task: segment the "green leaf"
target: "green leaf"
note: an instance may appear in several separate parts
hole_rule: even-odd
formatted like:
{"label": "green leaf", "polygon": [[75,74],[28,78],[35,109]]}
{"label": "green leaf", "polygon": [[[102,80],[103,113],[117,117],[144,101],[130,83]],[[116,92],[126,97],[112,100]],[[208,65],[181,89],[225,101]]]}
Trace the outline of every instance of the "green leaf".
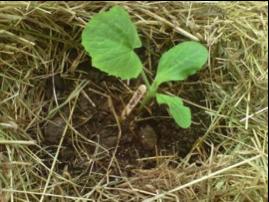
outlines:
{"label": "green leaf", "polygon": [[142,64],[139,58],[133,50],[135,48],[141,47],[141,42],[138,35],[135,25],[132,23],[128,14],[124,9],[118,6],[115,6],[108,11],[99,13],[92,17],[92,18],[87,24],[82,34],[82,44],[86,50],[92,58],[92,65],[102,71],[106,72],[107,74],[126,79],[136,78],[142,70]]}
{"label": "green leaf", "polygon": [[163,54],[160,59],[155,80],[155,82],[158,87],[161,83],[169,81],[174,81],[185,80],[189,76],[194,74],[201,69],[207,60],[208,55],[208,51],[204,46],[197,42],[188,41],[190,42],[184,42],[172,48]]}
{"label": "green leaf", "polygon": [[179,97],[166,95],[164,94],[157,94],[156,97],[158,104],[164,104],[168,105],[168,109],[169,113],[173,118],[178,125],[183,128],[187,128],[190,127],[191,123],[191,112],[189,108],[185,106],[184,106],[182,101]]}

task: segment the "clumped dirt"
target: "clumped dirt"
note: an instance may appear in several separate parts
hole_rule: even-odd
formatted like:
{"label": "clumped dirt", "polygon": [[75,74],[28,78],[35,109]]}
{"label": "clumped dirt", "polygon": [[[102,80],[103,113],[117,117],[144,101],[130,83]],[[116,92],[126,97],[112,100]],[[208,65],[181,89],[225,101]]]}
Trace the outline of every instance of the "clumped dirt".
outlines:
{"label": "clumped dirt", "polygon": [[[176,155],[183,157],[188,154],[196,140],[203,135],[206,127],[202,121],[206,119],[204,111],[194,107],[190,106],[193,114],[193,125],[188,129],[180,129],[169,116],[166,110],[165,106],[159,106],[153,101],[149,108],[141,111],[134,110],[129,117],[118,126],[113,109],[118,117],[132,95],[132,94],[122,82],[112,77],[107,76],[103,73],[93,68],[89,68],[87,63],[82,65],[75,77],[82,79],[86,79],[91,82],[84,88],[84,92],[79,95],[72,118],[72,125],[75,130],[67,130],[59,158],[58,168],[62,169],[67,166],[70,173],[85,171],[91,160],[95,160],[95,163],[91,170],[101,171],[105,172],[109,165],[114,152],[117,160],[117,166],[113,164],[113,167],[120,167],[127,175],[131,174],[131,170],[135,168],[152,168],[156,166],[156,160],[141,160],[142,158],[153,157],[159,155]],[[64,119],[68,119],[70,111],[67,105],[58,113],[42,126],[43,130],[43,146],[55,152],[66,126]],[[54,80],[55,91],[59,97],[64,97],[77,85],[71,80],[66,80],[57,75]],[[200,91],[191,93],[187,90],[181,94],[185,98],[199,104],[203,105],[203,96]],[[47,99],[52,99],[52,89],[53,83],[51,78],[47,83],[46,91],[47,95]],[[130,89],[135,90],[141,82],[140,80],[130,82]],[[111,96],[112,106],[109,105],[107,96]],[[192,82],[200,78],[195,77],[191,77]],[[45,163],[50,164],[52,160]]]}

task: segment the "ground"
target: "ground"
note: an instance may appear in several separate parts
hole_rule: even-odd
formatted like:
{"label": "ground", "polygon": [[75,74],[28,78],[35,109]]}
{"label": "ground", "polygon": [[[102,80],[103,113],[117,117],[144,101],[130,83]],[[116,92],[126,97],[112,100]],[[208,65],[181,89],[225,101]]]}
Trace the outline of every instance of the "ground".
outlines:
{"label": "ground", "polygon": [[[150,107],[150,111],[144,110],[138,111],[138,107],[121,125],[121,138],[118,137],[118,127],[113,113],[113,109],[109,108],[108,96],[111,97],[117,115],[121,112],[132,95],[122,83],[113,77],[105,76],[103,73],[87,64],[82,75],[75,75],[74,78],[80,77],[81,80],[86,79],[90,81],[97,80],[85,87],[85,94],[82,94],[78,97],[76,107],[73,112],[72,121],[76,132],[88,139],[96,142],[92,146],[80,139],[80,143],[88,150],[84,151],[90,156],[94,155],[98,147],[102,152],[113,152],[119,140],[119,147],[117,148],[116,157],[121,167],[138,168],[150,168],[155,167],[155,159],[140,163],[136,160],[157,155],[175,155],[181,157],[185,157],[191,149],[196,140],[206,131],[208,118],[206,114],[201,110],[191,106],[193,113],[193,126],[188,129],[183,129],[177,126],[169,116],[165,107],[159,106],[153,102]],[[66,124],[64,118],[67,120],[69,112],[68,107],[64,107],[55,115],[48,122],[41,126],[44,130],[43,140],[44,146],[57,145],[63,133]],[[60,161],[71,165],[71,172],[76,169],[77,161],[80,157],[76,155],[76,141],[72,135],[68,134],[64,141],[64,146],[67,151],[63,150],[59,157]],[[70,83],[69,91],[76,86],[71,84],[73,80],[65,80],[59,76],[53,81],[47,81],[47,99],[51,99],[52,95],[53,83],[55,83],[55,93],[65,100],[64,94],[69,94],[65,83]],[[203,105],[205,99],[199,87],[197,91],[192,88],[188,92],[188,86],[181,93],[186,99],[194,101],[199,104]],[[110,164],[110,158],[109,154],[106,160],[102,159],[98,163],[105,168]],[[198,82],[200,77],[194,76],[189,79],[193,82]],[[91,89],[95,88],[97,81],[99,85],[97,92],[93,93]],[[138,88],[132,84],[128,86],[133,89]],[[33,131],[33,140],[35,137],[36,131]],[[45,113],[48,113],[45,105]],[[78,155],[82,154],[79,151]]]}
{"label": "ground", "polygon": [[[45,2],[0,2],[0,189],[0,201],[180,201],[267,201],[268,163],[267,137],[268,131],[268,68],[268,2],[202,3],[176,2]],[[126,121],[119,121],[119,116],[134,92],[143,81],[141,78],[124,81],[107,75],[91,66],[91,59],[85,52],[81,44],[81,32],[90,17],[101,10],[105,10],[117,3],[127,9],[142,39],[143,47],[135,50],[144,63],[146,73],[151,80],[154,76],[160,55],[174,45],[184,41],[197,39],[209,49],[209,60],[203,69],[183,82],[172,82],[161,86],[160,91],[180,96],[191,110],[193,115],[192,126],[188,129],[180,129],[169,116],[165,106],[158,106],[154,100],[143,110],[135,109]]]}

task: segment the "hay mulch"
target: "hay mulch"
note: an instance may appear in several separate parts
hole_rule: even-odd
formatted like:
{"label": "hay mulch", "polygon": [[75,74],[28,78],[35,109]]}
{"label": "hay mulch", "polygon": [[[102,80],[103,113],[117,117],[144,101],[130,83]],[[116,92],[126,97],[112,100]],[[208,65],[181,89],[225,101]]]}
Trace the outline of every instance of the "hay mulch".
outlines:
{"label": "hay mulch", "polygon": [[[0,3],[0,201],[146,201],[267,201],[268,187],[268,93],[268,2],[239,2],[201,3],[179,2],[4,2]],[[160,55],[175,44],[188,40],[198,40],[208,48],[210,56],[206,67],[196,75],[185,81],[162,86],[161,90],[180,95],[193,112],[194,120],[192,127],[186,130],[176,128],[163,109],[158,110],[152,103],[152,113],[134,117],[138,131],[146,125],[151,125],[159,137],[157,150],[148,151],[139,143],[128,142],[131,132],[123,126],[117,127],[116,118],[120,111],[120,106],[128,100],[141,81],[140,79],[128,82],[112,78],[90,67],[90,60],[81,46],[81,32],[90,17],[101,10],[106,10],[116,4],[120,5],[127,9],[136,25],[143,42],[143,47],[137,51],[144,63],[145,69],[151,79],[154,75]],[[105,146],[116,140],[120,128],[125,141],[118,151]]]}

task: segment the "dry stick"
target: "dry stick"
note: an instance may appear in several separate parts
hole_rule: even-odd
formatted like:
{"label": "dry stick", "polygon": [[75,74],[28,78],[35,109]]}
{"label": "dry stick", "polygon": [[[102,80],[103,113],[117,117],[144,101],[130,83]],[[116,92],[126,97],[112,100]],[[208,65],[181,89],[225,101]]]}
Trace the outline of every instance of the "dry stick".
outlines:
{"label": "dry stick", "polygon": [[35,145],[36,143],[36,141],[32,140],[28,141],[20,140],[0,140],[0,144],[8,145],[12,144],[12,145],[16,144],[14,145]]}
{"label": "dry stick", "polygon": [[26,45],[33,46],[35,46],[35,43],[24,38],[10,32],[5,30],[0,30],[0,35],[5,35],[10,37],[16,39]]}
{"label": "dry stick", "polygon": [[[10,189],[13,189],[14,182],[13,177],[14,176],[13,169],[9,169],[8,173],[10,180],[10,185],[8,185],[12,188]],[[8,155],[8,158],[10,162],[14,161],[12,160],[12,156],[13,156],[9,146],[6,146],[6,148],[8,152],[7,151]],[[14,195],[15,194],[11,193],[10,200],[12,202],[14,202]]]}
{"label": "dry stick", "polygon": [[122,112],[121,116],[121,120],[125,120],[127,117],[131,112],[137,105],[142,98],[146,92],[147,88],[146,86],[142,84],[138,88],[134,93],[132,97]]}
{"label": "dry stick", "polygon": [[[109,170],[111,166],[113,161],[115,158],[116,154],[120,141],[122,133],[120,122],[120,121],[117,114],[112,101],[111,97],[108,97],[108,101],[109,107],[111,110],[116,121],[118,129],[118,137],[117,144],[113,153],[113,155],[109,164],[108,169]],[[120,168],[119,171],[121,172]]]}
{"label": "dry stick", "polygon": [[262,155],[258,155],[240,162],[223,169],[219,170],[215,172],[211,173],[210,174],[197,179],[185,184],[184,184],[169,191],[161,194],[159,194],[151,198],[144,200],[144,202],[151,202],[161,198],[168,194],[170,194],[172,193],[180,190],[198,183],[208,179],[222,173],[234,168],[245,164],[255,160],[261,157],[262,157]]}
{"label": "dry stick", "polygon": [[177,26],[174,24],[170,22],[164,18],[161,17],[156,14],[144,9],[140,8],[140,10],[141,10],[145,13],[154,18],[168,25],[173,28],[179,33],[188,38],[192,40],[199,41],[199,39],[195,36],[186,31],[178,26]]}
{"label": "dry stick", "polygon": [[257,115],[263,112],[268,110],[268,107],[266,107],[253,113],[241,119],[240,122],[243,122],[247,120],[245,119],[249,119],[255,116],[256,115]]}

